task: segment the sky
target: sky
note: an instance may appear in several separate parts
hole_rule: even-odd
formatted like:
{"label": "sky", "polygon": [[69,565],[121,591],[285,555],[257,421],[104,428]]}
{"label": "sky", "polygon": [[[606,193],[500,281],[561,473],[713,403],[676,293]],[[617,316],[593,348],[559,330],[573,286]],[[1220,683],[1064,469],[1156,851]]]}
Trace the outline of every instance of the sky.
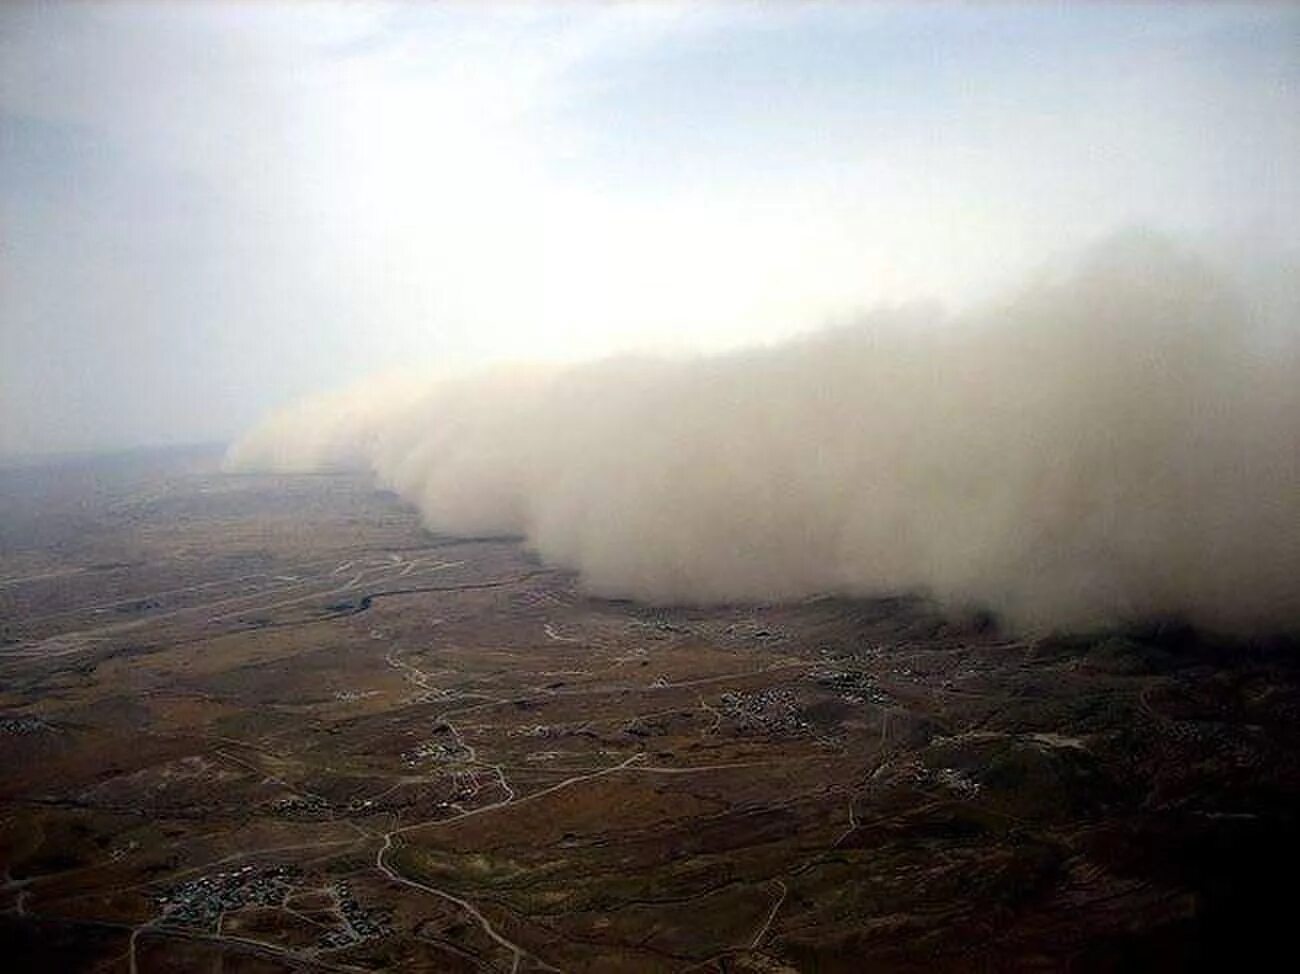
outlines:
{"label": "sky", "polygon": [[580,359],[631,350],[682,353],[760,343],[844,320],[884,302],[976,303],[1117,228],[1147,226],[1215,252],[1300,254],[1300,6],[1223,5],[421,4],[6,4],[0,7],[0,455],[230,439],[275,405],[388,368],[462,369],[505,359]]}

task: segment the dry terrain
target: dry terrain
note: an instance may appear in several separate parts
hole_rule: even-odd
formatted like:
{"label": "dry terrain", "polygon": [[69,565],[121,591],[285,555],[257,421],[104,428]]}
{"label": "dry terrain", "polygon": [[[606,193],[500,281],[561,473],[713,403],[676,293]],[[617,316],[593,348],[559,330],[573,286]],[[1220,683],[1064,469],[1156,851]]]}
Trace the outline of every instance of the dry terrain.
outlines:
{"label": "dry terrain", "polygon": [[945,615],[917,597],[704,608],[648,606],[588,598],[573,576],[537,563],[515,539],[432,537],[396,498],[351,475],[271,477],[221,475],[214,451],[190,450],[0,469],[0,948],[7,970],[58,971],[882,971],[1243,969],[1286,939],[1298,854],[1300,685],[1294,641],[1227,642],[1166,622],[1120,631],[1032,638],[1007,634],[981,614]]}

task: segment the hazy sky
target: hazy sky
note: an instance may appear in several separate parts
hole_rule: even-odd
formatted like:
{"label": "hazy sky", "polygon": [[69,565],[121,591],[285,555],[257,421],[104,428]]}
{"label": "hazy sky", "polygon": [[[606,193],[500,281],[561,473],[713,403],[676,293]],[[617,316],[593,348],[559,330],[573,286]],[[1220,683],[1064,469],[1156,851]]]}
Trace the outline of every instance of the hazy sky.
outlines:
{"label": "hazy sky", "polygon": [[621,348],[727,346],[806,329],[873,303],[931,297],[961,305],[1116,227],[1142,223],[1200,243],[1294,248],[1300,221],[1300,7],[1278,5],[968,6],[732,5],[630,6],[6,4],[0,19],[0,453],[227,438],[285,399],[379,369],[425,362],[456,366],[505,357],[585,357]]}

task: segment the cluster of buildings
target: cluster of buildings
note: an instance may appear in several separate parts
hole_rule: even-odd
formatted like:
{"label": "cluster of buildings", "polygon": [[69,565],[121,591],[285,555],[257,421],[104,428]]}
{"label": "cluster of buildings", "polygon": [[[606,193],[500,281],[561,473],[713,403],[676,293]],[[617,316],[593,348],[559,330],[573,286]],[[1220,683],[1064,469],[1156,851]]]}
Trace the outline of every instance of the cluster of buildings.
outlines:
{"label": "cluster of buildings", "polygon": [[7,716],[0,716],[0,734],[17,735],[23,735],[50,729],[51,725],[39,718],[27,716]]}
{"label": "cluster of buildings", "polygon": [[[212,930],[223,914],[250,906],[281,907],[301,885],[299,872],[288,866],[255,867],[250,865],[235,870],[211,874],[185,883],[157,897],[167,922]],[[390,928],[387,912],[367,909],[357,900],[347,880],[329,888],[336,906],[325,914],[337,917],[339,923],[331,928],[323,928],[315,947],[324,950],[340,949],[374,937],[385,935]]]}
{"label": "cluster of buildings", "polygon": [[383,912],[365,909],[356,899],[348,883],[344,880],[334,887],[340,915],[344,922],[344,927],[338,930],[328,932],[321,938],[320,947],[333,948],[348,946],[358,941],[384,935],[390,930],[387,914]]}
{"label": "cluster of buildings", "polygon": [[295,886],[295,871],[284,865],[258,868],[250,865],[236,870],[210,874],[187,882],[161,895],[157,899],[168,921],[189,926],[212,928],[223,913],[251,905],[280,906]]}
{"label": "cluster of buildings", "polygon": [[794,689],[787,687],[772,687],[750,692],[727,691],[721,695],[718,710],[742,733],[782,734],[786,735],[802,733],[808,730],[810,724],[803,718]]}
{"label": "cluster of buildings", "polygon": [[322,796],[315,794],[295,794],[276,799],[270,803],[272,810],[278,814],[290,816],[316,816],[328,814],[330,810],[330,803]]}
{"label": "cluster of buildings", "polygon": [[442,763],[450,763],[468,760],[470,755],[468,749],[456,741],[452,740],[445,742],[431,741],[425,742],[402,754],[402,758],[407,767],[413,767],[427,762]]}
{"label": "cluster of buildings", "polygon": [[883,705],[890,703],[890,697],[876,685],[874,677],[870,674],[858,671],[846,671],[830,669],[819,669],[809,674],[809,678],[818,685],[838,694],[845,702],[857,704],[866,702]]}

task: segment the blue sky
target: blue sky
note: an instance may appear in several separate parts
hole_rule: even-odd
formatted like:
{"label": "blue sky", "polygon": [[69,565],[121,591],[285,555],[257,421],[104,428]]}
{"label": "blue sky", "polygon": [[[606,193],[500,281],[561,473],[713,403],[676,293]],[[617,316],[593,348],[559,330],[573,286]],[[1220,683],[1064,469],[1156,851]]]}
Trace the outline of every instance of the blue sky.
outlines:
{"label": "blue sky", "polygon": [[426,362],[451,369],[502,358],[578,358],[627,349],[705,349],[778,338],[883,302],[936,299],[954,307],[983,298],[1115,229],[1139,224],[1226,254],[1252,247],[1294,257],[1300,214],[1300,7],[1281,5],[513,5],[9,4],[0,9],[0,343],[0,453],[227,438],[279,401],[376,370]]}

